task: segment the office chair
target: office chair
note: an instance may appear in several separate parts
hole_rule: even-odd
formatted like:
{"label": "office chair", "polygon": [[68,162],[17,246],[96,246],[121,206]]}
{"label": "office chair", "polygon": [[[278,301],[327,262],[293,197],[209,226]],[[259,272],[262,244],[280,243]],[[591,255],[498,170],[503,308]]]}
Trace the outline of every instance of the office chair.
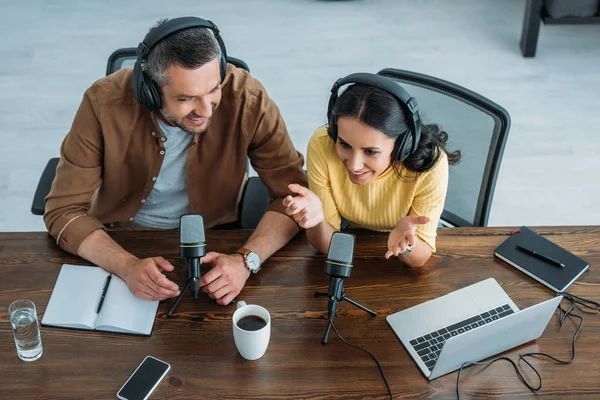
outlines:
{"label": "office chair", "polygon": [[[238,221],[214,227],[212,229],[254,229],[264,214],[271,200],[267,188],[262,182],[259,177],[250,177],[242,190],[242,194],[238,210]],[[49,160],[39,180],[32,204],[31,211],[34,215],[43,215],[45,210],[45,198],[49,192],[56,173],[56,167],[60,158],[56,157]],[[136,48],[122,48],[116,50],[109,56],[107,64],[106,75],[110,75],[120,69],[129,67],[133,67],[136,60]],[[227,57],[227,61],[237,67],[250,72],[248,65],[243,61],[237,58],[231,57]],[[247,164],[247,171],[249,171],[250,163],[248,159]]]}
{"label": "office chair", "polygon": [[452,151],[459,149],[462,154],[460,163],[449,168],[449,185],[441,220],[442,226],[487,226],[494,190],[510,126],[510,116],[505,109],[488,99],[456,84],[433,77],[413,72],[389,68],[381,70],[378,74],[397,80],[418,101],[420,114],[424,124],[436,123],[449,135],[448,148]]}

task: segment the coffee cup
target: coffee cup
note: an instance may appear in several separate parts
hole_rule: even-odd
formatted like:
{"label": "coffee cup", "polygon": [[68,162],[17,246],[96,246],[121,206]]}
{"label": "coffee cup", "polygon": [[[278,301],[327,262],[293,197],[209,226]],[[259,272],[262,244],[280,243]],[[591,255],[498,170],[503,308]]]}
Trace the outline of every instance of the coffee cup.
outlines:
{"label": "coffee cup", "polygon": [[269,344],[271,328],[271,320],[269,312],[262,306],[251,304],[247,304],[243,301],[237,301],[237,309],[232,316],[234,341],[239,352],[242,357],[248,360],[255,360],[261,358],[265,353]]}

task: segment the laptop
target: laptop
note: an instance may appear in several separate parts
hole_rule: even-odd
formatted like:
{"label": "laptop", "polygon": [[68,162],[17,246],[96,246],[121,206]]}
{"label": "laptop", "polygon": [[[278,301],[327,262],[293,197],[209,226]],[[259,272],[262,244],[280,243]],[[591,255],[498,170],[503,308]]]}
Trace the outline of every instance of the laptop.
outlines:
{"label": "laptop", "polygon": [[558,296],[521,311],[500,286],[495,279],[490,278],[402,311],[389,315],[386,319],[393,330],[426,377],[431,380],[459,369],[464,362],[476,362],[520,345],[540,337],[563,297]]}

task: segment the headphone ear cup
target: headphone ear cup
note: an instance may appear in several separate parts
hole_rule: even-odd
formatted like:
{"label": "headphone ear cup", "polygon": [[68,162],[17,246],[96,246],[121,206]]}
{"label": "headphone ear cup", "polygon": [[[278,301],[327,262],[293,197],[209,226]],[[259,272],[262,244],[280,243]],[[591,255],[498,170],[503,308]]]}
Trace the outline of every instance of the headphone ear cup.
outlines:
{"label": "headphone ear cup", "polygon": [[158,110],[162,108],[162,102],[161,91],[157,83],[152,80],[145,72],[143,77],[145,77],[144,81],[147,94],[147,101],[146,105],[151,111]]}
{"label": "headphone ear cup", "polygon": [[394,148],[392,154],[392,161],[398,162],[402,162],[410,155],[411,151],[412,144],[408,143],[411,142],[413,134],[410,130],[400,138],[395,141]]}
{"label": "headphone ear cup", "polygon": [[331,137],[334,142],[337,142],[337,123],[336,118],[332,116],[329,121],[328,132],[329,136]]}
{"label": "headphone ear cup", "polygon": [[162,108],[162,102],[160,89],[156,83],[144,72],[142,70],[137,62],[133,69],[132,79],[134,94],[138,102],[144,105],[151,111],[152,111]]}
{"label": "headphone ear cup", "polygon": [[328,129],[327,129],[329,136],[333,139],[334,143],[337,142],[337,120],[334,114],[333,109],[337,100],[337,91],[330,96],[327,113],[328,123]]}
{"label": "headphone ear cup", "polygon": [[142,78],[139,82],[137,86],[137,90],[138,94],[136,96],[139,102],[145,106],[151,111],[157,110],[162,107],[162,101],[160,91],[160,89],[156,83],[152,80],[149,77],[145,72],[142,72]]}
{"label": "headphone ear cup", "polygon": [[146,105],[145,104],[143,92],[143,78],[141,68],[138,61],[136,63],[133,70],[132,77],[132,84],[135,96],[138,103]]}
{"label": "headphone ear cup", "polygon": [[226,57],[223,53],[223,50],[221,50],[220,65],[220,71],[221,81],[222,83],[225,79],[227,66],[227,62]]}

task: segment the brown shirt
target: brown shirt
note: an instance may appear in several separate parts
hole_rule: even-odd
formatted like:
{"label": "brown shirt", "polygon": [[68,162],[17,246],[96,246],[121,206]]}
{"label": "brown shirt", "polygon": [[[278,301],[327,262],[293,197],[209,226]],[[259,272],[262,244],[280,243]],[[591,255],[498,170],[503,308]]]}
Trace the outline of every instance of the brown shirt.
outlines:
{"label": "brown shirt", "polygon": [[[103,229],[105,224],[130,221],[137,213],[150,193],[160,170],[165,150],[163,143],[166,139],[159,128],[154,115],[136,101],[132,88],[132,70],[124,69],[95,82],[85,93],[70,130],[61,146],[61,157],[50,193],[46,198],[44,221],[50,233],[62,248],[74,254],[87,235],[97,229]],[[228,65],[226,77],[222,85],[222,100],[214,112],[210,126],[203,134],[196,135],[187,153],[186,180],[190,212],[203,214],[206,228],[236,220],[238,198],[245,176],[248,157],[274,200],[268,209],[284,213],[282,198],[289,194],[288,184],[297,183],[307,186],[306,176],[302,169],[304,157],[295,150],[279,111],[260,83],[245,71]]]}

